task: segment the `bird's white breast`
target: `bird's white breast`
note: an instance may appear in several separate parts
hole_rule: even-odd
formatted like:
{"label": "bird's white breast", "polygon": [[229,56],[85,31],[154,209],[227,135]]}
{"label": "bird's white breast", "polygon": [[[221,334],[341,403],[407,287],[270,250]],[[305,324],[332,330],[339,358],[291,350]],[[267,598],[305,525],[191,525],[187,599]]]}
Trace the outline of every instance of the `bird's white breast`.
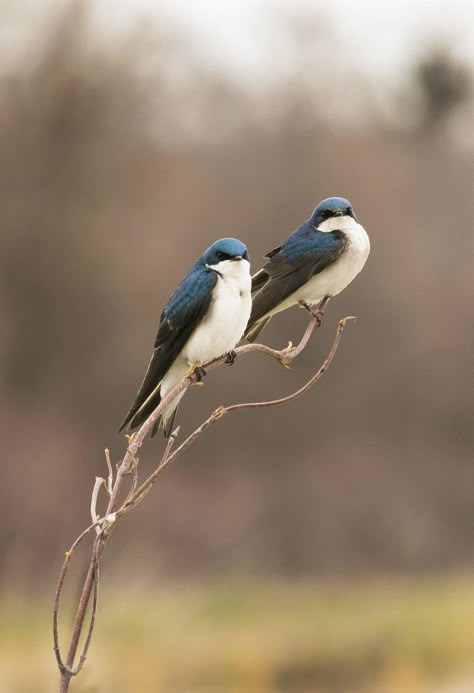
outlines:
{"label": "bird's white breast", "polygon": [[250,266],[247,260],[243,259],[239,261],[222,261],[214,268],[219,272],[211,304],[206,316],[197,327],[164,377],[161,386],[161,394],[163,398],[182,379],[190,366],[206,363],[232,350],[240,340],[246,328],[251,313],[251,287]]}
{"label": "bird's white breast", "polygon": [[247,260],[243,259],[239,261],[222,261],[215,268],[218,272],[217,283],[214,289],[212,302],[206,316],[194,332],[183,349],[183,354],[190,365],[197,362],[205,363],[233,349],[240,340],[245,330],[251,311],[251,287],[250,266]]}
{"label": "bird's white breast", "polygon": [[[351,217],[343,217],[343,224],[340,217],[333,220],[331,219],[324,223],[334,222],[334,227],[344,232],[347,240],[344,250],[335,261],[321,272],[316,275],[281,304],[275,312],[279,312],[303,300],[311,304],[317,304],[327,296],[333,297],[344,290],[363,268],[370,251],[370,241],[365,229]],[[329,232],[335,229],[329,227],[319,230]]]}
{"label": "bird's white breast", "polygon": [[[212,269],[218,270],[217,281],[208,313],[195,330],[163,378],[160,389],[162,399],[180,382],[191,366],[202,365],[232,350],[240,340],[245,330],[251,311],[251,287],[250,266],[247,260],[243,259],[239,261],[222,261]],[[161,414],[165,422],[175,409],[183,395],[183,391]]]}

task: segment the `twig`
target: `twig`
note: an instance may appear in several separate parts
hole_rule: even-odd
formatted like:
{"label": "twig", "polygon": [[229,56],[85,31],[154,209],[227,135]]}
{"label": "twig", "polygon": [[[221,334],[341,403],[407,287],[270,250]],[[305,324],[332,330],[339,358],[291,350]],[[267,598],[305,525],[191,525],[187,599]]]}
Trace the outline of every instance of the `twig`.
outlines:
{"label": "twig", "polygon": [[113,487],[113,474],[111,462],[110,457],[110,453],[108,449],[106,447],[105,452],[106,463],[108,468],[108,475],[106,488],[109,495],[110,496],[111,496]]}
{"label": "twig", "polygon": [[[97,608],[100,560],[107,541],[117,520],[141,502],[165,467],[180,455],[209,427],[228,413],[244,409],[275,406],[289,402],[305,393],[311,386],[317,382],[329,366],[337,350],[344,327],[352,317],[347,317],[340,321],[330,352],[318,371],[299,389],[284,397],[268,401],[241,403],[219,407],[172,452],[172,448],[179,431],[179,426],[168,440],[159,464],[150,476],[138,487],[138,451],[163,410],[180,394],[197,382],[197,375],[193,372],[181,381],[161,402],[134,435],[130,436],[125,455],[119,465],[114,481],[108,449],[105,453],[109,473],[107,481],[97,476],[91,499],[91,515],[93,522],[79,536],[66,554],[56,590],[53,615],[53,629],[54,649],[61,676],[60,693],[67,693],[71,678],[79,673],[86,659],[94,627]],[[62,661],[58,635],[58,615],[61,596],[70,561],[78,546],[94,528],[97,535],[93,543],[90,563],[77,610],[66,661]],[[236,358],[251,352],[260,352],[275,359],[287,367],[305,348],[314,330],[320,323],[319,317],[313,314],[298,345],[294,347],[290,342],[286,348],[278,350],[259,344],[246,344],[236,349]],[[90,622],[84,646],[80,655],[78,666],[74,669],[74,662],[91,594],[93,598]],[[98,519],[96,508],[99,491],[103,483],[110,496],[104,518]],[[133,476],[131,488],[122,504],[118,507],[118,500],[125,478],[131,471]],[[224,355],[204,366],[207,372],[227,362]]]}
{"label": "twig", "polygon": [[96,525],[95,529],[98,536],[101,532],[101,528],[98,524],[99,517],[98,517],[96,508],[97,504],[98,494],[101,486],[106,484],[105,480],[101,477],[96,477],[91,498],[91,516],[92,522]]}
{"label": "twig", "polygon": [[63,663],[60,653],[58,631],[58,620],[60,600],[65,579],[71,560],[80,543],[84,540],[89,533],[103,521],[98,520],[87,527],[77,538],[71,546],[69,550],[65,552],[65,557],[59,578],[56,590],[55,597],[53,615],[53,631],[54,649],[56,656],[58,667],[62,673],[71,673],[71,668]]}
{"label": "twig", "polygon": [[[130,504],[134,506],[140,502],[154,483],[159,475],[165,467],[189,447],[206,429],[231,412],[245,409],[275,406],[287,403],[301,396],[320,379],[329,366],[337,350],[342,333],[347,321],[355,319],[349,316],[340,321],[332,347],[326,359],[316,373],[298,390],[287,396],[273,400],[267,401],[234,404],[226,407],[220,406],[194,431],[190,434],[172,454],[167,455],[167,450],[171,447],[169,443],[157,468],[141,485],[133,496],[128,500],[124,509]],[[299,349],[297,353],[301,353],[300,344],[291,351],[291,361],[294,357],[293,352]]]}
{"label": "twig", "polygon": [[180,427],[179,425],[172,433],[168,440],[165,450],[156,469],[140,487],[132,493],[130,493],[119,514],[121,515],[137,505],[144,497],[157,478],[162,469],[166,466],[169,460],[169,455],[172,447],[179,433]]}

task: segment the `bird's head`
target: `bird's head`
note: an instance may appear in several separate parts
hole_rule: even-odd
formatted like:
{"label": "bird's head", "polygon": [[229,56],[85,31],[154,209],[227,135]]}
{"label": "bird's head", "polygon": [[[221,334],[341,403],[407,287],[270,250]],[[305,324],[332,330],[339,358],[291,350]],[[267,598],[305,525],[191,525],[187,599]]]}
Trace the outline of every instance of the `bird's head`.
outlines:
{"label": "bird's head", "polygon": [[205,252],[202,258],[207,267],[222,272],[222,270],[229,270],[230,265],[237,264],[243,261],[249,266],[250,261],[248,251],[245,245],[240,240],[232,238],[224,238],[217,241],[210,246]]}
{"label": "bird's head", "polygon": [[338,228],[347,223],[351,224],[357,221],[351,203],[346,199],[339,197],[332,197],[324,200],[316,207],[311,217],[312,224],[315,229],[324,232],[329,232]]}

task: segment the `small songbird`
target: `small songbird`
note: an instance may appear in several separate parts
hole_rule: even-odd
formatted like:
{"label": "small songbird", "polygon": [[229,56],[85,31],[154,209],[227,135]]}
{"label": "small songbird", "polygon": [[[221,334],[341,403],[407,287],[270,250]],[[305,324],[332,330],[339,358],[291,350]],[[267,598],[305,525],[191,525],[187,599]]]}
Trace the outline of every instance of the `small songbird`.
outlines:
{"label": "small songbird", "polygon": [[[198,260],[179,285],[162,312],[153,353],[145,377],[134,402],[120,427],[120,431],[129,424],[131,430],[141,425],[156,408],[164,397],[193,369],[201,370],[203,365],[227,353],[232,355],[234,348],[242,337],[251,312],[251,284],[249,255],[246,246],[239,240],[232,238],[224,238],[213,243]],[[181,395],[176,398],[163,412],[152,430],[152,437],[161,425],[167,438],[170,434]]]}
{"label": "small songbird", "polygon": [[363,227],[359,224],[349,201],[338,197],[333,197],[324,200],[318,205],[309,219],[305,222],[280,246],[272,250],[265,256],[269,261],[252,277],[253,306],[245,337],[252,342],[274,315],[294,305],[298,304],[308,309],[321,318],[328,300],[342,291],[363,268],[370,251],[369,237]]}

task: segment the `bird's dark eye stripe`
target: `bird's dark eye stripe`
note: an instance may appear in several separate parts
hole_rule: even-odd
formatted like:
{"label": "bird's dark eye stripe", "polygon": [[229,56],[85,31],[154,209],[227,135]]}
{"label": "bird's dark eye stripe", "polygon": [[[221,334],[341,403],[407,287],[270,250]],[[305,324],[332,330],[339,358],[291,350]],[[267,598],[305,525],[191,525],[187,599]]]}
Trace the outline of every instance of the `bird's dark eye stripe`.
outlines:
{"label": "bird's dark eye stripe", "polygon": [[232,260],[237,257],[241,257],[245,259],[249,260],[248,250],[244,250],[246,251],[240,256],[239,256],[221,251],[216,251],[216,257],[218,261]]}

